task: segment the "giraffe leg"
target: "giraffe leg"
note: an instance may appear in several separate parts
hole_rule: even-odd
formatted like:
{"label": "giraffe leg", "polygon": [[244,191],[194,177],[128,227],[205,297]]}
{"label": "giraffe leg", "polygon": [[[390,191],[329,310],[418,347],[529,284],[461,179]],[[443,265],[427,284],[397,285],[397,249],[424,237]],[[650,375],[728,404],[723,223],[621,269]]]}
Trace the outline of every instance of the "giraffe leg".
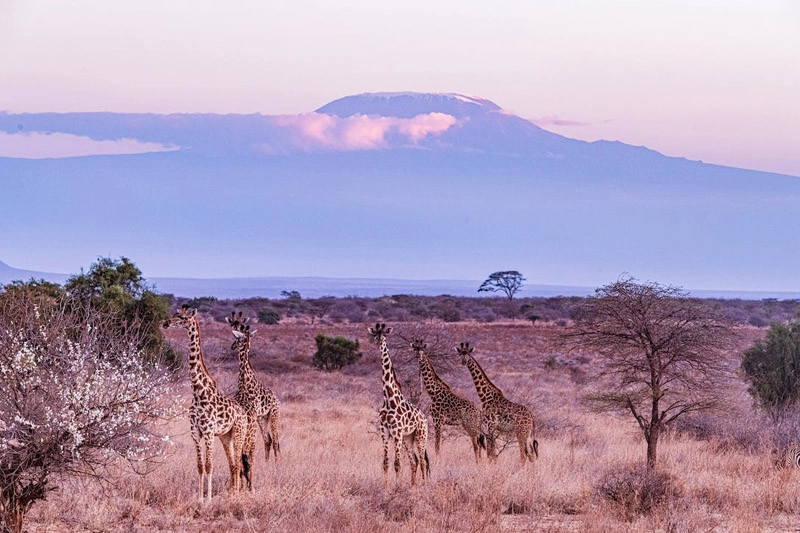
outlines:
{"label": "giraffe leg", "polygon": [[203,502],[205,494],[204,495],[205,481],[205,471],[204,452],[202,443],[196,441],[195,443],[197,462],[197,468],[199,479],[198,490],[199,488],[198,497],[199,502]]}
{"label": "giraffe leg", "polygon": [[487,458],[492,461],[497,460],[496,443],[496,439],[498,435],[495,424],[490,421],[487,425],[487,430],[485,436],[487,454]]}
{"label": "giraffe leg", "polygon": [[278,434],[278,429],[280,416],[277,407],[270,418],[270,434],[274,456],[277,462],[277,460],[280,454],[280,448]]}
{"label": "giraffe leg", "polygon": [[427,436],[426,432],[422,431],[418,433],[415,443],[417,448],[417,455],[419,458],[419,464],[423,481],[427,480],[430,470],[430,465],[426,449],[427,441]]}
{"label": "giraffe leg", "polygon": [[213,442],[209,439],[204,439],[203,444],[205,451],[205,462],[204,467],[205,473],[205,477],[207,481],[207,487],[206,500],[210,503],[212,496],[213,463]]}
{"label": "giraffe leg", "polygon": [[435,440],[434,445],[436,454],[438,455],[440,450],[440,446],[442,429],[442,421],[438,419],[434,421],[434,434]]}
{"label": "giraffe leg", "polygon": [[479,441],[479,434],[473,431],[469,428],[465,428],[471,440],[472,445],[475,457],[476,463],[479,463],[481,455]]}
{"label": "giraffe leg", "polygon": [[389,480],[388,476],[389,464],[389,438],[388,429],[383,426],[381,434],[383,446],[383,461],[382,465],[384,474],[384,484],[385,488],[388,488]]}
{"label": "giraffe leg", "polygon": [[528,449],[528,432],[523,430],[517,433],[517,438],[520,450],[520,456],[523,467],[525,465],[528,459],[529,450]]}
{"label": "giraffe leg", "polygon": [[248,489],[252,493],[253,487],[252,468],[255,462],[256,432],[256,422],[255,418],[248,415],[244,419],[244,428],[240,424],[234,425],[233,432],[233,451],[239,473],[239,484],[240,488],[244,488],[245,481]]}
{"label": "giraffe leg", "polygon": [[243,444],[242,445],[242,454],[246,456],[248,468],[246,470],[243,463],[242,468],[242,475],[244,475],[247,482],[248,488],[251,492],[253,489],[253,467],[255,463],[256,434],[257,430],[256,418],[251,414],[248,414],[247,419],[247,427]]}
{"label": "giraffe leg", "polygon": [[401,468],[400,451],[403,446],[402,438],[394,437],[394,462],[395,478],[395,482],[399,481],[400,472]]}
{"label": "giraffe leg", "polygon": [[417,468],[420,462],[420,458],[416,455],[415,451],[416,443],[414,442],[415,438],[415,434],[405,435],[402,440],[402,445],[406,452],[410,461],[411,477],[411,486],[415,486],[416,482]]}
{"label": "giraffe leg", "polygon": [[268,461],[272,450],[277,461],[280,449],[278,441],[278,435],[277,431],[278,421],[278,416],[277,412],[274,412],[269,415],[259,418],[258,421],[260,429],[264,442],[267,462]]}
{"label": "giraffe leg", "polygon": [[230,482],[229,491],[238,492],[239,488],[239,481],[240,471],[237,464],[238,462],[235,456],[235,448],[233,440],[232,431],[224,434],[219,435],[228,462],[230,473]]}

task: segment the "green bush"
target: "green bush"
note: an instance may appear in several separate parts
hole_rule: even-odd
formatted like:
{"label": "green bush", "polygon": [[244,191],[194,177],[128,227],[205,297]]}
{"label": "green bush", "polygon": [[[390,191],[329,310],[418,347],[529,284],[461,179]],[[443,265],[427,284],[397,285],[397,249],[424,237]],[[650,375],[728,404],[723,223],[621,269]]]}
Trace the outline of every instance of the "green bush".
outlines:
{"label": "green bush", "polygon": [[267,307],[258,311],[257,316],[259,323],[270,325],[275,325],[279,323],[281,319],[281,315],[276,310],[272,308]]}
{"label": "green bush", "polygon": [[749,383],[748,392],[771,414],[777,414],[785,408],[793,406],[800,400],[800,317],[788,323],[778,323],[771,326],[764,340],[759,340],[750,348],[745,351],[742,358],[741,367]]}
{"label": "green bush", "polygon": [[317,368],[329,371],[337,370],[353,363],[363,356],[359,350],[359,346],[358,340],[352,341],[342,336],[330,337],[320,333],[314,338],[318,349],[313,356],[312,365]]}
{"label": "green bush", "polygon": [[199,311],[204,312],[208,312],[213,308],[213,304],[217,301],[217,298],[212,296],[203,296],[190,299],[186,304],[190,307],[195,308]]}
{"label": "green bush", "polygon": [[127,258],[100,258],[86,272],[71,276],[62,287],[42,280],[31,280],[27,283],[17,282],[0,289],[0,300],[11,301],[16,297],[26,294],[36,299],[42,308],[63,305],[65,312],[80,316],[100,312],[107,318],[104,330],[100,334],[100,348],[105,344],[110,351],[115,336],[124,331],[137,331],[134,348],[150,361],[161,361],[173,368],[180,367],[181,359],[164,337],[161,326],[162,322],[169,317],[170,302],[168,297],[155,293],[143,278],[140,270]]}

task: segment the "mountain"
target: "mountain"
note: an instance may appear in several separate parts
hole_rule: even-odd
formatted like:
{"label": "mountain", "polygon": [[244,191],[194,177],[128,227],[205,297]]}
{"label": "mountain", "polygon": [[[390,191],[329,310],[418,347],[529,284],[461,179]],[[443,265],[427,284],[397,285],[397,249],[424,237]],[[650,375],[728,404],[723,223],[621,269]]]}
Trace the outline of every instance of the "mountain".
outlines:
{"label": "mountain", "polygon": [[148,277],[205,278],[305,277],[393,279],[483,279],[494,270],[521,270],[532,283],[595,288],[628,273],[640,279],[699,289],[790,292],[800,290],[794,266],[800,263],[800,248],[791,244],[800,240],[800,178],[731,168],[662,155],[648,148],[607,141],[583,142],[551,133],[485,99],[454,94],[376,93],[341,98],[306,114],[286,116],[185,114],[168,115],[97,113],[0,114],[0,130],[8,138],[23,134],[37,142],[118,143],[124,151],[123,140],[162,147],[146,153],[40,159],[0,158],[3,192],[0,196],[0,257],[33,266],[37,257],[58,256],[76,269],[101,256],[130,256]]}
{"label": "mountain", "polygon": [[42,272],[13,268],[0,260],[0,285],[8,284],[14,281],[28,281],[32,279],[49,281],[54,283],[63,284],[69,276],[55,273]]}

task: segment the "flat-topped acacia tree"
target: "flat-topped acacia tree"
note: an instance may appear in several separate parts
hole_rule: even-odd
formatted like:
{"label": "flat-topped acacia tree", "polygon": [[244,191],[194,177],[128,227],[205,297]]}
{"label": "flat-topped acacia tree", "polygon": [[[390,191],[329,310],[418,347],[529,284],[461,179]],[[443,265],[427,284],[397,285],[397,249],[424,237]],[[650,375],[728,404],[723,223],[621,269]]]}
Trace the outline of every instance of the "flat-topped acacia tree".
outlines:
{"label": "flat-topped acacia tree", "polygon": [[520,289],[525,279],[520,272],[513,270],[511,271],[500,271],[492,273],[478,288],[478,292],[503,292],[510,301]]}

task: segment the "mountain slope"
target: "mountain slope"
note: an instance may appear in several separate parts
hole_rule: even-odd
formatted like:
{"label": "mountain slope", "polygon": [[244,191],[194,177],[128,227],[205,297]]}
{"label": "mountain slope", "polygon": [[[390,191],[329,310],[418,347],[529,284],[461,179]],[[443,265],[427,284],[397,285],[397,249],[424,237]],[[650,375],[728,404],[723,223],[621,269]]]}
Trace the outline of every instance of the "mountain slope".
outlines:
{"label": "mountain slope", "polygon": [[[99,255],[128,256],[149,273],[173,277],[315,276],[345,278],[481,279],[494,270],[520,269],[532,283],[580,286],[601,286],[626,272],[640,278],[694,288],[769,291],[800,291],[794,268],[800,261],[800,249],[787,245],[800,239],[800,179],[667,157],[651,150],[615,142],[582,142],[552,134],[481,99],[453,95],[377,94],[344,98],[322,107],[317,112],[295,117],[216,115],[0,115],[0,129],[37,127],[105,138],[128,137],[183,146],[176,152],[36,160],[0,158],[5,194],[0,195],[0,257],[16,264],[36,265],[36,255],[64,257],[67,265],[87,265]],[[362,134],[373,144],[348,142]],[[316,131],[315,145],[302,135]]]}

